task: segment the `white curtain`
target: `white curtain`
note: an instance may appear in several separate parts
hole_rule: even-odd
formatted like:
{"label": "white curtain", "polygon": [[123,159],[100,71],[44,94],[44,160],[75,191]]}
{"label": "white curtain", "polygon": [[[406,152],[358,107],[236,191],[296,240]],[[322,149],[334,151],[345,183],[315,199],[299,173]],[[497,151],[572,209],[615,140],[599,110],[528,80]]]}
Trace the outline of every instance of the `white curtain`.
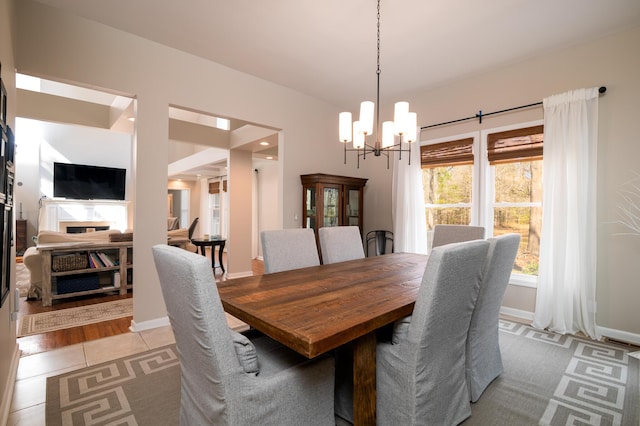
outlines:
{"label": "white curtain", "polygon": [[547,328],[563,334],[573,334],[580,331],[595,339],[599,338],[595,324],[596,250],[596,184],[598,113],[598,88],[577,90],[544,98],[543,217],[536,307],[533,326],[542,329]]}
{"label": "white curtain", "polygon": [[427,235],[423,188],[422,183],[422,173],[420,163],[420,147],[418,142],[409,143],[411,151],[411,165],[408,164],[407,153],[402,153],[402,161],[397,160],[398,153],[396,153],[396,160],[393,168],[392,213],[395,252],[427,253]]}

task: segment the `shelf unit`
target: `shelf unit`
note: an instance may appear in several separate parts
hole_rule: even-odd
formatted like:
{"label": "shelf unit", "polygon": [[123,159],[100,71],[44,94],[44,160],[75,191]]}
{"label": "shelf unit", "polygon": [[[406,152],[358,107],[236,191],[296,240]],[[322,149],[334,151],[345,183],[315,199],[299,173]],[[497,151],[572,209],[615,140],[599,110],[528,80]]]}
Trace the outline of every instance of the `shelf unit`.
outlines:
{"label": "shelf unit", "polygon": [[16,242],[16,255],[18,256],[23,255],[27,247],[27,220],[23,219],[16,219],[15,244]]}
{"label": "shelf unit", "polygon": [[362,235],[363,229],[363,201],[364,189],[367,179],[332,175],[317,173],[316,174],[300,175],[303,188],[302,207],[303,228],[313,228],[316,236],[319,228],[327,226],[343,226],[347,225],[358,226]]}
{"label": "shelf unit", "polygon": [[[132,265],[127,260],[132,257],[133,244],[130,240],[126,242],[94,243],[62,243],[38,245],[37,249],[42,255],[43,277],[42,300],[43,306],[51,306],[52,300],[117,291],[121,294],[126,294],[128,289],[132,289],[132,281],[127,279],[132,273]],[[53,271],[52,266],[53,259],[57,256],[72,254],[88,255],[97,252],[107,252],[115,259],[117,254],[118,265],[92,268],[90,267],[79,269],[63,271]],[[84,274],[98,274],[98,280],[102,278],[108,280],[98,284],[100,288],[59,293],[55,291],[57,278],[83,275]],[[120,273],[120,284],[118,288],[114,285],[112,276],[116,273]]]}

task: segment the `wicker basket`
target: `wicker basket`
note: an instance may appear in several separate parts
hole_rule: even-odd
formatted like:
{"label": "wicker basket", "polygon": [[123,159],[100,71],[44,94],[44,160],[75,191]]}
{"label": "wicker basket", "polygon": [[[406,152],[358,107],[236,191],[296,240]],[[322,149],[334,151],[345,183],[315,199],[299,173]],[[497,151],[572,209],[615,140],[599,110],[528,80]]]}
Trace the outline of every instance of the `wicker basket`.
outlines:
{"label": "wicker basket", "polygon": [[60,272],[76,270],[84,269],[88,269],[88,259],[86,253],[76,253],[74,254],[60,255],[52,257],[52,270],[55,272]]}

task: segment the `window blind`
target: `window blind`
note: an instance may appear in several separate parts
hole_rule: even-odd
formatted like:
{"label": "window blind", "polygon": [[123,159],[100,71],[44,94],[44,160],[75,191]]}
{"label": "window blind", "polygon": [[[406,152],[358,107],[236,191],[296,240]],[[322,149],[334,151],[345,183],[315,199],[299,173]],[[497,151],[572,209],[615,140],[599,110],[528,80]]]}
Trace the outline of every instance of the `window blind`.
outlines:
{"label": "window blind", "polygon": [[489,163],[493,165],[499,163],[522,161],[529,161],[542,159],[543,153],[543,143],[544,139],[543,126],[535,126],[526,128],[489,134],[487,140],[487,152]]}
{"label": "window blind", "polygon": [[451,166],[458,165],[472,165],[474,161],[473,148],[473,138],[466,138],[458,140],[428,145],[421,146],[421,164],[423,168]]}
{"label": "window blind", "polygon": [[[219,182],[210,182],[209,185],[209,194],[215,194],[219,193]],[[227,192],[227,180],[222,180],[223,186],[223,192]]]}

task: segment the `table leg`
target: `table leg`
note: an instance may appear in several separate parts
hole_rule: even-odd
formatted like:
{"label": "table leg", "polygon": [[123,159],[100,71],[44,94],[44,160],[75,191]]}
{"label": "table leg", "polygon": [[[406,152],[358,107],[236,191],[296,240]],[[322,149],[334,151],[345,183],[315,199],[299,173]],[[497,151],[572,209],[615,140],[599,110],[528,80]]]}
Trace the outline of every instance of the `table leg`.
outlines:
{"label": "table leg", "polygon": [[201,254],[204,256],[206,256],[206,245],[200,245]]}
{"label": "table leg", "polygon": [[354,342],[353,349],[353,383],[354,425],[376,425],[376,334],[373,332],[359,338]]}
{"label": "table leg", "polygon": [[218,246],[218,252],[219,264],[221,269],[223,273],[225,273],[225,269],[223,263],[223,252],[225,244],[224,243]]}

